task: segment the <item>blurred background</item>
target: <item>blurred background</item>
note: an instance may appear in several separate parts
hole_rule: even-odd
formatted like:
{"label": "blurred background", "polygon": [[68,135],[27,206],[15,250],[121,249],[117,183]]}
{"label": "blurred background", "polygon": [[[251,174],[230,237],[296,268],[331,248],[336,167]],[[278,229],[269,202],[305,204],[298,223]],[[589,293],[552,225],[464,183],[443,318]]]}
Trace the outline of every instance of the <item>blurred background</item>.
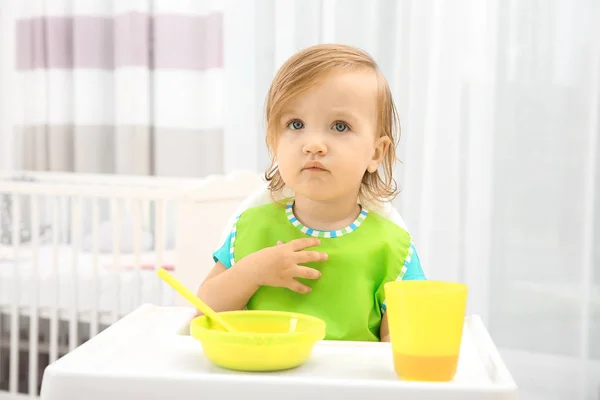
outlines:
{"label": "blurred background", "polygon": [[359,46],[373,55],[391,84],[401,118],[402,134],[396,178],[402,191],[395,203],[408,225],[419,248],[421,260],[430,278],[463,281],[470,285],[471,312],[481,315],[526,399],[599,399],[600,387],[600,0],[263,0],[0,0],[0,166],[3,171],[24,170],[198,178],[244,168],[260,172],[269,164],[264,141],[263,105],[270,82],[280,64],[297,50],[316,43],[335,42]]}

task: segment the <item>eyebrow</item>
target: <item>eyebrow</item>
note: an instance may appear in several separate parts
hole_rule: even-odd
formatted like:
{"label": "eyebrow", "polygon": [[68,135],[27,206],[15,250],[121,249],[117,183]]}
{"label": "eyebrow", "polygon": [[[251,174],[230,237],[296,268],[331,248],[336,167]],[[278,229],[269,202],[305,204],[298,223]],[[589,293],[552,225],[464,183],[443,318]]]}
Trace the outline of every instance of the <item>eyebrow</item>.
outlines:
{"label": "eyebrow", "polygon": [[333,115],[340,118],[351,119],[353,119],[357,117],[361,117],[359,113],[352,112],[346,109],[333,109],[332,112]]}
{"label": "eyebrow", "polygon": [[331,113],[332,119],[338,120],[342,120],[352,125],[356,124],[363,118],[367,118],[367,116],[363,114],[358,110],[346,108],[332,108]]}
{"label": "eyebrow", "polygon": [[[331,109],[331,114],[333,118],[350,119],[354,119],[358,117],[360,118],[360,113],[353,112],[345,108],[341,108],[337,109],[333,108],[335,109]],[[296,117],[297,113],[291,110],[288,110],[280,114],[282,115],[279,117],[280,122],[284,122],[284,121]]]}
{"label": "eyebrow", "polygon": [[285,119],[286,117],[290,117],[297,114],[297,113],[290,111],[285,111],[280,114],[280,119]]}

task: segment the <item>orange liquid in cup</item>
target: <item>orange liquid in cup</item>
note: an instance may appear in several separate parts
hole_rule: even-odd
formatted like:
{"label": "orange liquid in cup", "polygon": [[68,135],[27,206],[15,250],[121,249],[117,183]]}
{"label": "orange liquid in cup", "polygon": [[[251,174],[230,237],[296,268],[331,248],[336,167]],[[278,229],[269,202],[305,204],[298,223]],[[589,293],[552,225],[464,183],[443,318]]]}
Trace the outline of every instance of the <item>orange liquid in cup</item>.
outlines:
{"label": "orange liquid in cup", "polygon": [[401,379],[418,381],[422,380],[431,381],[438,381],[442,382],[452,380],[457,370],[458,355],[452,356],[416,356],[403,354],[394,352],[393,356],[394,366],[396,373]]}
{"label": "orange liquid in cup", "polygon": [[386,305],[395,371],[401,379],[417,381],[451,381],[456,373],[461,344],[468,290],[466,286],[458,283],[437,281],[393,281],[385,284]]}

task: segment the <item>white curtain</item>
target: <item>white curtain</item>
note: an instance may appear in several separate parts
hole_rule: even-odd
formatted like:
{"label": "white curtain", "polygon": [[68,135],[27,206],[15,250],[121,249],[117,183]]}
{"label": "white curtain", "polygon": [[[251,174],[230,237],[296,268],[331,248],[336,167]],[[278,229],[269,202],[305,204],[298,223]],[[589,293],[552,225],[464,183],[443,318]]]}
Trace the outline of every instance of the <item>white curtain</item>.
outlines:
{"label": "white curtain", "polygon": [[[14,81],[10,93],[3,96],[13,103],[10,144],[15,149],[13,165],[20,169],[174,176],[201,176],[222,171],[223,137],[222,108],[223,79],[222,58],[222,1],[139,0],[7,0],[3,6],[12,13],[10,44],[14,52],[11,66]],[[10,133],[3,129],[4,137]]]}
{"label": "white curtain", "polygon": [[600,153],[598,117],[600,92],[600,3],[596,0],[253,0],[226,1],[224,25],[225,110],[224,164],[226,172],[239,167],[264,168],[267,162],[262,115],[266,90],[278,66],[295,51],[318,42],[340,42],[364,47],[377,59],[393,88],[400,111],[403,131],[399,150],[403,163],[395,173],[403,191],[396,203],[416,239],[423,263],[431,278],[463,281],[470,285],[469,312],[482,315],[526,399],[597,399],[600,392]]}
{"label": "white curtain", "polygon": [[14,89],[12,85],[14,73],[14,20],[12,10],[8,3],[0,1],[0,170],[5,171],[11,169],[13,165],[13,151],[12,139],[13,119],[11,116],[15,113],[12,109],[12,93],[14,93]]}

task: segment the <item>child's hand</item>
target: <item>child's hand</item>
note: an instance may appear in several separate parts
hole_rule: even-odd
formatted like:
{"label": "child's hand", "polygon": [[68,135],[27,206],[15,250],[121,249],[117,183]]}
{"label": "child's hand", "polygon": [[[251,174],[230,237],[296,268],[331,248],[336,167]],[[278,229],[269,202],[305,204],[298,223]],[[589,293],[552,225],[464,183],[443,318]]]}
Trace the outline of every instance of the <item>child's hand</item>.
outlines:
{"label": "child's hand", "polygon": [[299,265],[311,262],[321,262],[327,260],[328,256],[324,253],[315,251],[305,251],[306,248],[317,246],[321,242],[316,238],[301,238],[286,243],[278,242],[276,246],[265,248],[247,256],[243,260],[247,265],[253,269],[253,277],[258,285],[263,286],[285,287],[298,293],[307,293],[311,291],[310,287],[299,282],[295,278],[318,279],[321,275],[320,271],[315,269]]}

